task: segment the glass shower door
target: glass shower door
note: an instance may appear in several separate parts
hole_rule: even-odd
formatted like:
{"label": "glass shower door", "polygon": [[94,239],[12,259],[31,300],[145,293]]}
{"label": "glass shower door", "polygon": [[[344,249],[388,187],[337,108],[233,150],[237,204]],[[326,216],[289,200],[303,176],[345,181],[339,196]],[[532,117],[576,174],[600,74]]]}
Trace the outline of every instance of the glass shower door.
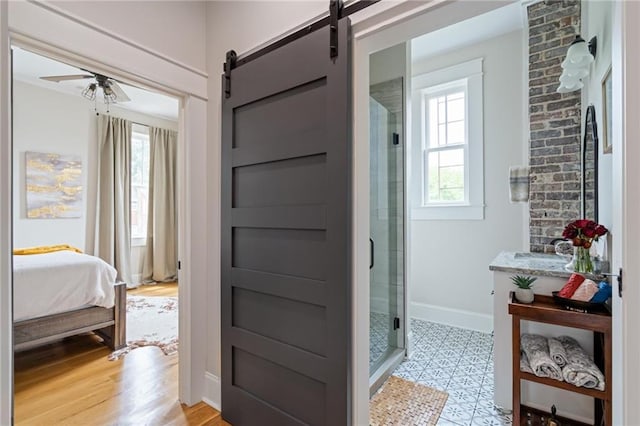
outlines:
{"label": "glass shower door", "polygon": [[401,321],[404,304],[404,186],[403,101],[403,82],[401,78],[370,86],[370,93],[370,277],[370,376],[379,370],[392,355],[404,347],[404,325]]}

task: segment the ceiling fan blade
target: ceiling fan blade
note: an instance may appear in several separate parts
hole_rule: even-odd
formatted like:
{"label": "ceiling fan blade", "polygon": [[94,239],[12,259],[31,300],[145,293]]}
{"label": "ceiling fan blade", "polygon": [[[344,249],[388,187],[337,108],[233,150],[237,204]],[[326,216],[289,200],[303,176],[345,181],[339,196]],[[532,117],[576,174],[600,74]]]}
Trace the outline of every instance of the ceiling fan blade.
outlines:
{"label": "ceiling fan blade", "polygon": [[68,75],[54,76],[50,76],[40,77],[40,79],[56,82],[71,80],[77,80],[91,78],[95,78],[95,76],[91,75],[86,75],[82,74],[84,75]]}
{"label": "ceiling fan blade", "polygon": [[131,100],[126,94],[119,84],[115,81],[114,80],[110,80],[111,84],[110,86],[116,96],[116,100],[118,103],[127,102]]}

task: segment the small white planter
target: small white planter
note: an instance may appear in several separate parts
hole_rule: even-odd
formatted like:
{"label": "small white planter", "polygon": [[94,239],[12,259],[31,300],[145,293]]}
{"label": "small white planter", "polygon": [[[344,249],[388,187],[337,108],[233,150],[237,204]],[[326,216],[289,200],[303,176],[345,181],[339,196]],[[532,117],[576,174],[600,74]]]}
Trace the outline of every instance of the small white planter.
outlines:
{"label": "small white planter", "polygon": [[532,303],[534,300],[534,294],[532,289],[528,289],[516,288],[515,293],[515,295],[518,301],[522,303]]}

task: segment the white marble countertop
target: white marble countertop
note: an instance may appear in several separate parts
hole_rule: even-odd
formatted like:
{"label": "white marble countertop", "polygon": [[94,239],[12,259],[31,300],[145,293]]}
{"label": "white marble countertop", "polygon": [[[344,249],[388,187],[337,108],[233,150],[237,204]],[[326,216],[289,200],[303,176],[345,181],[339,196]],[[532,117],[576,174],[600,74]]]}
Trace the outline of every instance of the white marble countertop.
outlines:
{"label": "white marble countertop", "polygon": [[[554,254],[519,252],[500,252],[497,256],[491,263],[488,268],[492,271],[500,271],[518,274],[525,274],[538,276],[542,276],[567,278],[574,272],[564,269],[569,260]],[[594,275],[593,278],[601,279],[603,276]],[[608,263],[602,262],[604,267],[608,269]]]}

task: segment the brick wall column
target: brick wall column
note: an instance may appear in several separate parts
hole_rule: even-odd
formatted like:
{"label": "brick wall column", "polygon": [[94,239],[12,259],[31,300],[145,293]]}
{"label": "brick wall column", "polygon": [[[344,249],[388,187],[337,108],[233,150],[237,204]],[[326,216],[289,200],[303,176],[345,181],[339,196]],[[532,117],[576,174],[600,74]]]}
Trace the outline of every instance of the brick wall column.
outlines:
{"label": "brick wall column", "polygon": [[581,91],[562,94],[556,93],[562,69],[560,65],[566,56],[566,52],[580,27],[581,4],[579,0],[546,0],[528,6],[529,66],[529,115],[530,153],[529,164],[531,168],[530,203],[530,251],[535,252],[552,252],[553,248],[549,243],[552,239],[560,236],[567,223],[580,217],[581,153],[580,129],[581,115]]}

